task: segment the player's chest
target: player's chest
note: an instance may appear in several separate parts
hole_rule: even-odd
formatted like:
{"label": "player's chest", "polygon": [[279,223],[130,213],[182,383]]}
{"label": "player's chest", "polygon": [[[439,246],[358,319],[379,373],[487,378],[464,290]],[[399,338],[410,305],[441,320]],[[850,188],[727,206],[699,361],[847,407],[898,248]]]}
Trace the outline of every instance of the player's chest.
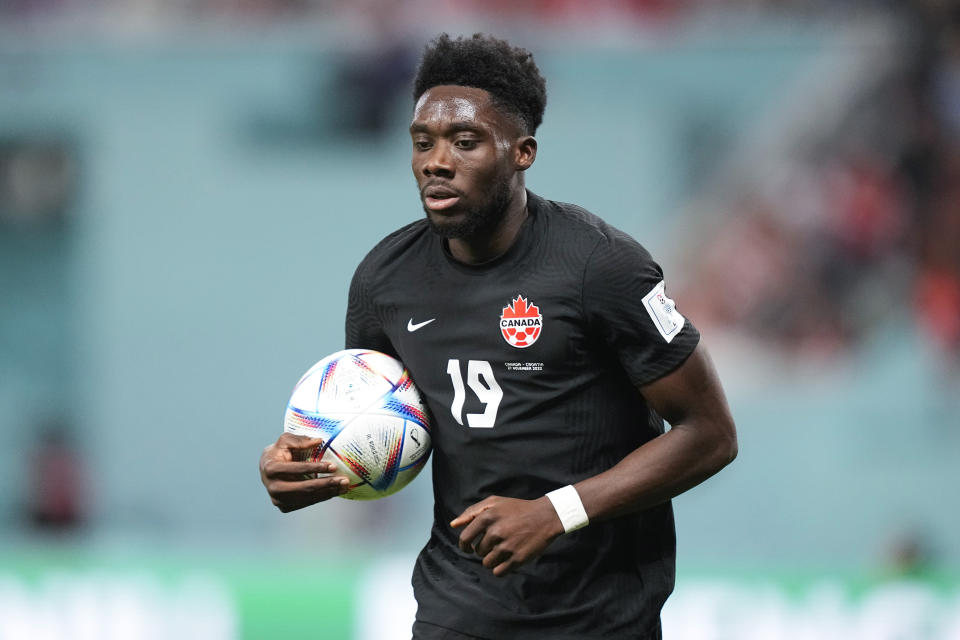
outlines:
{"label": "player's chest", "polygon": [[462,397],[465,404],[464,415],[470,414],[471,401],[486,404],[495,396],[503,393],[505,402],[557,391],[586,366],[586,338],[578,286],[544,279],[518,277],[505,282],[467,282],[454,286],[437,286],[426,288],[415,297],[388,295],[383,298],[384,327],[398,353],[421,389],[428,397],[456,406]]}
{"label": "player's chest", "polygon": [[440,357],[461,354],[465,357],[480,358],[500,362],[525,362],[557,365],[570,360],[570,350],[582,339],[583,331],[578,288],[557,283],[526,283],[518,279],[514,282],[489,283],[468,281],[425,288],[415,296],[385,295],[383,308],[384,328],[401,355],[415,357],[418,353]]}

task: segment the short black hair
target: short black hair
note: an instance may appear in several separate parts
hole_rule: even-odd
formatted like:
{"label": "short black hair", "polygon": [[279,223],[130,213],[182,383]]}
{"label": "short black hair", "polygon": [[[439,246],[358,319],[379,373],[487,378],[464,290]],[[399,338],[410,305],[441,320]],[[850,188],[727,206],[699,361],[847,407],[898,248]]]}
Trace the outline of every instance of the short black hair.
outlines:
{"label": "short black hair", "polygon": [[416,102],[429,88],[440,85],[454,85],[478,88],[489,92],[495,105],[518,118],[526,134],[533,135],[542,122],[546,101],[546,84],[530,52],[488,35],[477,33],[470,38],[459,37],[455,40],[444,32],[428,44],[424,50],[414,83],[413,97]]}

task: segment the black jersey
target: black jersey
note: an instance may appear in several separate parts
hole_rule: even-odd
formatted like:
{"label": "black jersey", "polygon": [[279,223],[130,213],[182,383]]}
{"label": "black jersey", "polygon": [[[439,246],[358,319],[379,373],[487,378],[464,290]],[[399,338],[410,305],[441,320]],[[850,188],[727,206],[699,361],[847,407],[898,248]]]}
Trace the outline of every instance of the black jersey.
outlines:
{"label": "black jersey", "polygon": [[544,200],[528,192],[528,216],[513,246],[500,258],[476,267],[456,262],[424,219],[400,229],[378,244],[359,265],[352,282],[346,325],[346,347],[378,349],[398,357],[407,366],[432,412],[434,520],[430,539],[418,557],[413,577],[419,620],[486,638],[648,638],[658,631],[660,609],[674,585],[675,531],[670,503],[561,535],[537,558],[499,579],[456,545],[459,534],[448,523],[470,505],[492,495],[531,499],[607,470],[640,445],[664,432],[663,420],[647,406],[637,387],[668,374],[686,359],[699,341],[698,331],[679,314],[664,291],[662,270],[639,243],[580,207]]}

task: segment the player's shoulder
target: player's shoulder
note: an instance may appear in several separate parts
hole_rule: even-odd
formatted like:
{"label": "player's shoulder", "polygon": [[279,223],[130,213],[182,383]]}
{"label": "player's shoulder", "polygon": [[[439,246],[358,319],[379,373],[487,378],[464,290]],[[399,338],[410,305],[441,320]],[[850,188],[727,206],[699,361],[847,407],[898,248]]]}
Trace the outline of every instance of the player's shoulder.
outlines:
{"label": "player's shoulder", "polygon": [[579,205],[546,199],[531,193],[531,200],[540,212],[548,214],[553,232],[569,245],[578,242],[592,254],[599,255],[624,251],[635,252],[642,257],[649,258],[650,254],[641,243],[630,235],[609,223],[600,216]]}
{"label": "player's shoulder", "polygon": [[584,234],[596,238],[598,234],[604,234],[609,226],[602,218],[583,207],[575,204],[544,198],[528,191],[528,203],[538,214],[543,213],[549,216],[552,225],[562,232],[570,232],[580,236]]}
{"label": "player's shoulder", "polygon": [[363,271],[376,272],[379,265],[394,263],[399,257],[412,251],[417,251],[419,245],[430,240],[430,230],[426,219],[421,219],[403,226],[387,235],[370,249],[358,266],[358,272]]}

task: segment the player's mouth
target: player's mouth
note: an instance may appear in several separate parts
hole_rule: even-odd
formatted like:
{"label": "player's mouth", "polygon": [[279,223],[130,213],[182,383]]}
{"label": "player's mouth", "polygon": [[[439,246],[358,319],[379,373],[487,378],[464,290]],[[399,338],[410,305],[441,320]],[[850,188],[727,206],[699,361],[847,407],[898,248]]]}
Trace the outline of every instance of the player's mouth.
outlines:
{"label": "player's mouth", "polygon": [[423,191],[423,201],[427,209],[434,211],[439,211],[448,209],[454,206],[459,202],[461,195],[456,191],[448,187],[436,186],[428,186]]}

